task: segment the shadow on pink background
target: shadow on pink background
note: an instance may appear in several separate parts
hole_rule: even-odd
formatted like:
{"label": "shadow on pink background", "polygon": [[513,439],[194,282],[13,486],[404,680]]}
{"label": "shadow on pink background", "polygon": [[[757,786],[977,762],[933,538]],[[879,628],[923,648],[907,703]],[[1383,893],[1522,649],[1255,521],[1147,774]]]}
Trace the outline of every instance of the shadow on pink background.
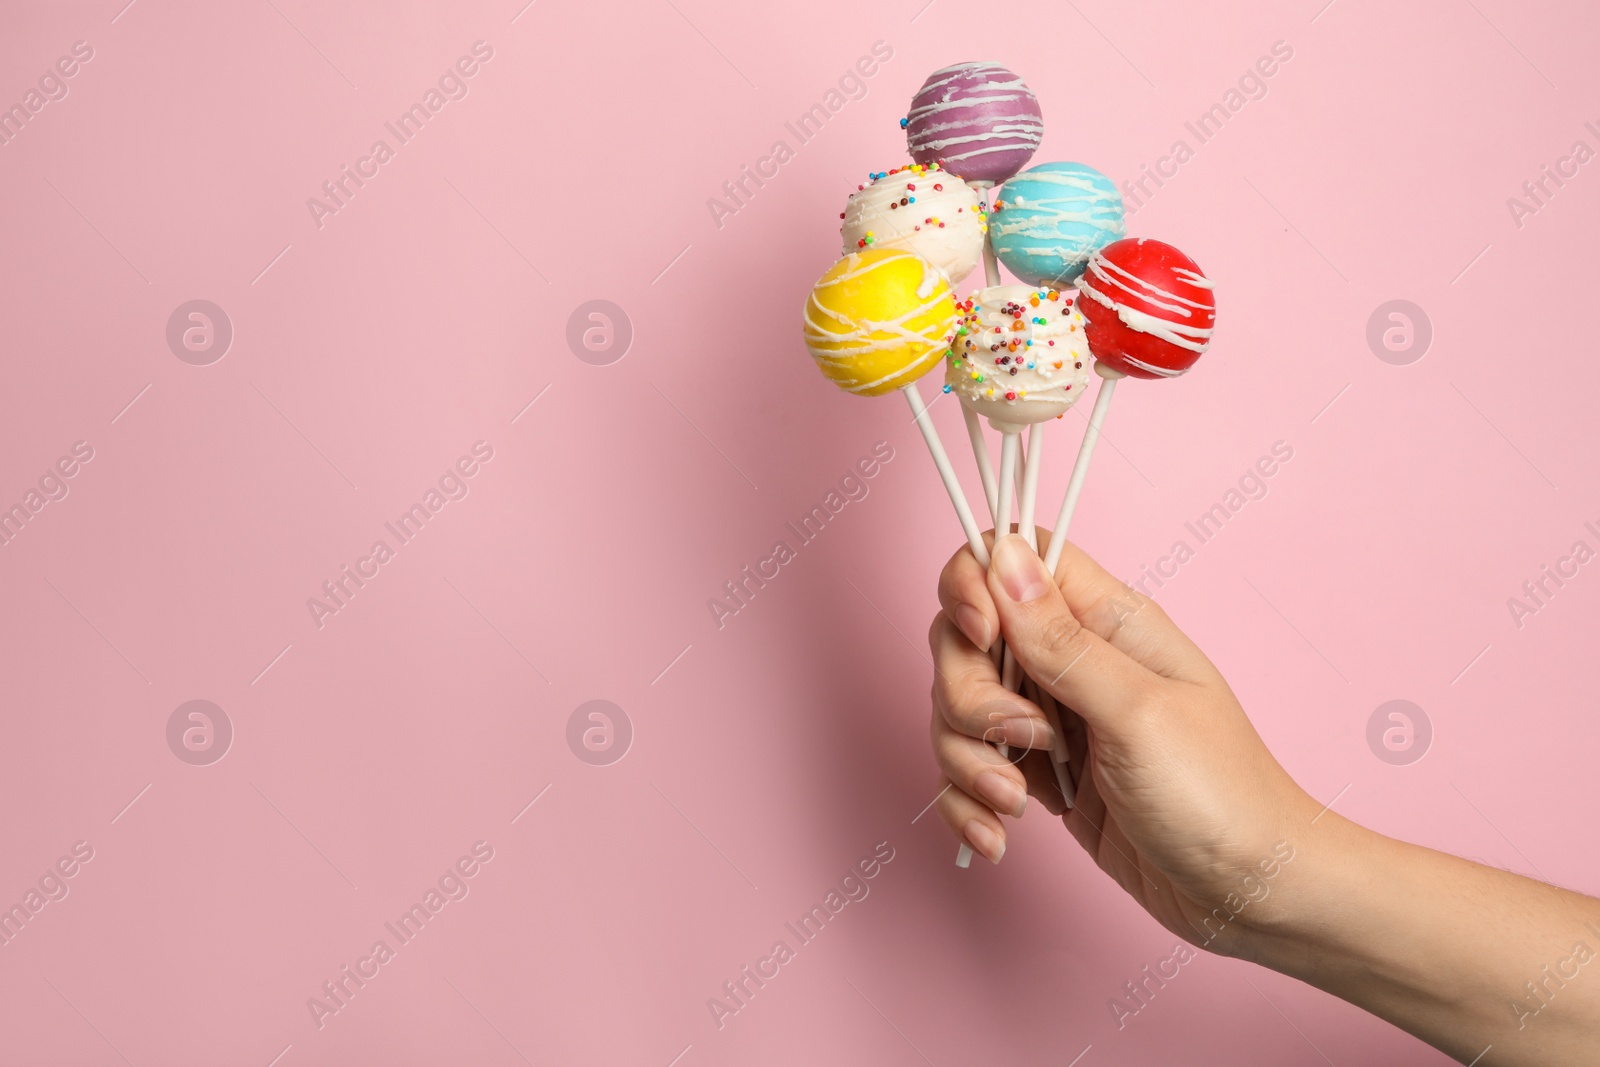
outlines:
{"label": "shadow on pink background", "polygon": [[[0,549],[5,676],[0,903],[41,902],[0,949],[1,1059],[26,1064],[959,1064],[1413,1064],[1445,1061],[1389,1026],[1287,979],[1209,956],[1192,962],[1120,1028],[1108,1004],[1173,945],[1039,810],[1021,823],[1002,867],[956,871],[953,840],[932,815],[925,645],[937,570],[961,538],[903,404],[843,396],[817,376],[798,338],[802,295],[838,253],[837,212],[865,172],[903,162],[899,116],[929,70],[992,57],[1023,73],[1042,101],[1048,133],[1036,160],[1081,159],[1126,182],[1152,170],[1129,227],[1191,251],[1219,288],[1218,342],[1195,375],[1125,388],[1078,516],[1076,539],[1130,580],[1186,539],[1195,554],[1156,594],[1221,665],[1274,751],[1313,794],[1376,829],[1592,892],[1600,888],[1593,839],[1595,564],[1534,604],[1522,591],[1580,540],[1600,548],[1592,328],[1600,163],[1585,163],[1534,202],[1522,187],[1600,136],[1592,7],[1502,0],[1194,5],[720,4],[713,0],[420,4],[108,2],[11,6],[0,18],[0,103],[41,101],[0,150],[6,374],[0,397],[0,505],[28,515]],[[891,453],[869,488],[719,628],[708,605],[879,442]],[[1367,741],[1375,708],[1411,700],[1432,727],[1426,758],[1386,762]],[[1185,529],[1281,441],[1294,456],[1204,545]],[[1280,41],[1293,55],[1204,144],[1187,128]],[[1377,358],[1368,320],[1391,300],[1411,301],[1431,326],[1431,345]],[[877,43],[890,54],[803,144],[789,128]],[[876,876],[810,943],[786,931],[864,860]],[[782,938],[795,953],[732,1017],[707,1008]],[[612,301],[614,337],[569,347],[569,317],[589,300]],[[1053,512],[1083,418],[1059,422],[1042,497]],[[736,203],[723,190],[781,142],[793,155]],[[441,105],[404,141],[388,129],[432,88]],[[952,450],[962,434],[954,404],[933,408]]]}

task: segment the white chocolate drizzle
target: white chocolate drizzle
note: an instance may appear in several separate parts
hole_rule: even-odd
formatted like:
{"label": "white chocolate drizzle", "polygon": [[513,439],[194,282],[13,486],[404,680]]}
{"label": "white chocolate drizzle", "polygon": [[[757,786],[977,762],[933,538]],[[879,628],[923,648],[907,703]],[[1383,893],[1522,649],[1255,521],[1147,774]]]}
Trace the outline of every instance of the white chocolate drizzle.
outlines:
{"label": "white chocolate drizzle", "polygon": [[[1036,113],[1036,99],[1021,78],[995,63],[973,63],[948,67],[934,72],[918,95],[932,94],[967,75],[980,74],[989,79],[971,87],[975,94],[953,99],[949,95],[909,109],[908,123],[917,125],[907,144],[913,154],[930,150],[949,165],[987,153],[1009,151],[1033,152],[1042,139],[1043,125]],[[972,128],[974,121],[969,118],[940,122],[936,117],[947,111],[974,109],[993,104],[1007,104],[1014,102],[1025,102],[1011,113],[995,116],[988,121],[986,131],[950,137],[950,131]],[[992,145],[987,142],[1003,138],[1005,143]]]}
{"label": "white chocolate drizzle", "polygon": [[[1214,317],[1214,307],[1162,288],[1131,273],[1105,258],[1101,250],[1091,256],[1085,274],[1077,283],[1081,292],[1117,314],[1119,319],[1131,329],[1157,337],[1175,346],[1199,354],[1207,351],[1213,332],[1213,326],[1201,326],[1171,321],[1124,303],[1125,297],[1135,297],[1186,319]],[[1183,268],[1175,268],[1173,272],[1178,279],[1194,287],[1209,290],[1214,286],[1201,275]],[[1157,367],[1128,358],[1130,364],[1154,374],[1171,377],[1184,372]],[[1102,288],[1119,294],[1108,295]]]}
{"label": "white chocolate drizzle", "polygon": [[[916,330],[907,325],[910,321],[924,315],[950,299],[941,271],[915,256],[923,271],[915,293],[922,303],[893,318],[885,320],[855,319],[822,305],[817,293],[853,280],[912,254],[899,253],[878,257],[863,266],[861,254],[848,254],[846,270],[816,286],[808,298],[805,311],[804,334],[808,349],[819,364],[828,366],[840,373],[835,383],[851,393],[866,394],[884,383],[909,374],[916,378],[931,369],[948,349],[948,322],[942,332],[937,319]],[[860,381],[853,372],[861,357],[903,347],[912,358],[888,374],[869,381]],[[840,329],[826,329],[828,322]]]}

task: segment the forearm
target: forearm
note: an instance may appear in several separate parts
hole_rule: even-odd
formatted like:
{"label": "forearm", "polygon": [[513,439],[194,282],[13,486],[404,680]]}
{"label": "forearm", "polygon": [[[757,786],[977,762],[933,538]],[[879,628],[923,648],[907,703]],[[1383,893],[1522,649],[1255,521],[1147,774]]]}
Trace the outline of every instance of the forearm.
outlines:
{"label": "forearm", "polygon": [[1297,857],[1273,895],[1278,906],[1260,913],[1239,954],[1320,988],[1388,1020],[1467,1064],[1495,1065],[1600,1064],[1600,901],[1497,869],[1384,837],[1327,811],[1295,845]]}

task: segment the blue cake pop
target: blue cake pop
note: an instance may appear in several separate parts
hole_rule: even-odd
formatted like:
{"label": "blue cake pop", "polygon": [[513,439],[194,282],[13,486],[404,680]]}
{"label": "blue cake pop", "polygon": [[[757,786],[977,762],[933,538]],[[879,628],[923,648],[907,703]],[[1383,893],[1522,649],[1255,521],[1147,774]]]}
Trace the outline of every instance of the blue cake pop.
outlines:
{"label": "blue cake pop", "polygon": [[1005,183],[999,202],[989,218],[989,234],[996,256],[1018,279],[1033,285],[1065,286],[1073,284],[1083,272],[1092,253],[1126,234],[1123,200],[1111,180],[1090,166],[1070,162],[1052,162],[1030,167]]}

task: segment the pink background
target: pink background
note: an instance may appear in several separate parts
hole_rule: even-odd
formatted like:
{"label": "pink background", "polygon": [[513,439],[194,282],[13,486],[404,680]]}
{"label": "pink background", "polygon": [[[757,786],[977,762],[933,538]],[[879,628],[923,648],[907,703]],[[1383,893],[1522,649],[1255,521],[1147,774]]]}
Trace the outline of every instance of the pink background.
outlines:
{"label": "pink background", "polygon": [[[78,840],[95,855],[0,953],[4,1060],[34,1064],[825,1063],[1411,1064],[1444,1060],[1387,1025],[1292,981],[1208,956],[1192,963],[1120,1031],[1107,1002],[1173,945],[1036,809],[1015,830],[1005,864],[956,871],[953,840],[932,815],[925,642],[937,570],[960,536],[902,403],[849,398],[823,383],[799,343],[800,300],[834,256],[843,195],[869,171],[902,162],[898,117],[929,70],[992,57],[1023,73],[1042,100],[1048,133],[1036,160],[1076,159],[1133,179],[1281,39],[1294,57],[1130,222],[1191,252],[1219,287],[1218,341],[1194,375],[1122,390],[1074,532],[1091,553],[1133,578],[1281,439],[1295,458],[1157,595],[1222,666],[1272,748],[1310,792],[1375,828],[1592,892],[1600,888],[1592,838],[1598,571],[1591,563],[1518,629],[1505,602],[1600,520],[1594,441],[1593,251],[1600,239],[1600,161],[1518,227],[1505,202],[1600,122],[1593,5],[1464,0],[1037,5],[667,2],[98,2],[10,4],[0,16],[0,102],[17,101],[79,39],[95,54],[0,153],[6,372],[0,396],[0,503],[9,508],[80,439],[95,455],[0,553],[5,704],[0,766],[0,903],[16,902]],[[881,439],[896,453],[857,501],[719,631],[706,605]],[[468,887],[319,1029],[306,1004],[478,840],[495,850]],[[480,39],[494,57],[343,209],[317,226],[305,204]],[[883,840],[896,858],[720,1031],[705,1004]],[[481,439],[494,459],[336,615],[317,628],[306,604]],[[219,704],[236,731],[226,759],[192,767],[167,748],[167,718],[192,698]],[[1436,734],[1425,759],[1393,767],[1367,748],[1368,716],[1396,697],[1422,706]],[[635,329],[621,361],[594,367],[568,351],[567,316],[591,298],[617,302]],[[1367,348],[1367,318],[1392,298],[1425,308],[1435,339],[1420,362],[1394,367]],[[568,716],[592,698],[616,702],[635,732],[625,760],[592,767],[567,746]],[[209,367],[180,362],[164,339],[173,309],[198,297],[225,309],[235,339]],[[784,130],[880,39],[894,54],[807,145]],[[705,202],[782,138],[795,157],[719,228]],[[1044,497],[1052,513],[1083,421],[1056,423]],[[975,488],[954,404],[934,415]]]}

